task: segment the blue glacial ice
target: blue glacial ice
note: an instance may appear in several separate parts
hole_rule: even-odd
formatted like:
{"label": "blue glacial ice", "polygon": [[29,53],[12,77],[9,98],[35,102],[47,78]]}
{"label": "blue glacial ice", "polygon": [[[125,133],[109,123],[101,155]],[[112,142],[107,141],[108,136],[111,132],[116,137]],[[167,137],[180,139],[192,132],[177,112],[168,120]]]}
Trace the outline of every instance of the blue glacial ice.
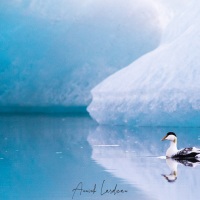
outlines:
{"label": "blue glacial ice", "polygon": [[200,29],[199,22],[200,12],[199,14],[200,3],[196,0],[184,3],[182,7],[179,11],[175,12],[171,20],[162,35],[162,39],[159,46],[154,50],[141,57],[125,68],[120,70],[103,81],[92,90],[92,102],[88,108],[91,116],[98,122],[102,124],[125,124],[137,126],[200,126],[200,56]]}
{"label": "blue glacial ice", "polygon": [[82,106],[88,105],[91,100],[90,90],[109,75],[124,67],[144,54],[154,49],[158,46],[163,28],[165,27],[170,17],[167,13],[165,7],[152,1],[140,0],[128,0],[125,5],[123,0],[117,2],[113,0],[106,1],[96,0],[95,1],[87,0],[83,1],[79,0],[9,0],[1,0],[0,13],[0,92],[0,106]]}

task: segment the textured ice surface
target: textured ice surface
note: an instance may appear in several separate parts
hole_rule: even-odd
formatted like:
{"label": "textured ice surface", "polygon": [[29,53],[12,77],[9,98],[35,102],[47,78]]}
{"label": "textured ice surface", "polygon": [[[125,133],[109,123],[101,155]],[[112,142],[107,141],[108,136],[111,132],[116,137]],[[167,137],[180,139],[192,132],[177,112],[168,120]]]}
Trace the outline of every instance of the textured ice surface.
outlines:
{"label": "textured ice surface", "polygon": [[112,0],[107,1],[97,0],[93,1],[89,0],[44,0],[1,0],[0,15],[0,106],[49,106],[53,105],[60,106],[78,106],[87,105],[91,98],[89,90],[109,75],[121,68],[127,65],[145,53],[150,51],[158,46],[162,30],[166,25],[170,17],[163,6],[157,3],[153,0],[128,0],[125,5],[123,0],[116,1]]}
{"label": "textured ice surface", "polygon": [[200,5],[199,1],[190,1],[187,6],[182,8],[181,12],[177,13],[166,29],[163,34],[162,40],[158,48],[142,57],[125,68],[112,75],[97,86],[92,91],[93,100],[88,109],[92,117],[100,123],[127,124],[131,125],[148,126],[154,125],[159,126],[165,125],[186,126],[200,126],[200,56],[200,32],[199,19],[200,15],[199,11]]}

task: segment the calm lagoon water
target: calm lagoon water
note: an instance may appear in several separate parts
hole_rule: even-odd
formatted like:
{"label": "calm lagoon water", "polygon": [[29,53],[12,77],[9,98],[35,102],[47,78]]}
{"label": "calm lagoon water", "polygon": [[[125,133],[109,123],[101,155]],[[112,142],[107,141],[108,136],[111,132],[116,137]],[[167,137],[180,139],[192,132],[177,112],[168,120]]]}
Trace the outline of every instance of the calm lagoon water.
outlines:
{"label": "calm lagoon water", "polygon": [[[103,126],[99,126],[87,115],[74,116],[56,115],[0,115],[0,143],[1,147],[0,154],[0,199],[15,200],[68,200],[72,199],[83,200],[148,200],[174,200],[179,199],[186,200],[199,198],[200,179],[200,168],[197,162],[196,167],[191,167],[175,162],[170,163],[163,159],[158,158],[158,156],[163,156],[168,146],[168,142],[160,142],[161,138],[169,131],[173,131],[177,133],[178,137],[178,147],[182,147],[195,146],[200,147],[200,128],[186,128],[164,127],[157,128],[145,127],[135,128]],[[120,193],[110,193],[113,189],[120,190]],[[172,171],[177,168],[176,174]]]}

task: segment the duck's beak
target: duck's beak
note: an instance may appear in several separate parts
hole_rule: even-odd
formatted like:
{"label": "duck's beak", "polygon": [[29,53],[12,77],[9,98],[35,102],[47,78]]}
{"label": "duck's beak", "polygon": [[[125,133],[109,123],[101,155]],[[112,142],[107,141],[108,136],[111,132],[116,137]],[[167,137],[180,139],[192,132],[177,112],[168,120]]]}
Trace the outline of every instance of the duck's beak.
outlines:
{"label": "duck's beak", "polygon": [[167,136],[164,136],[161,141],[164,141],[165,140]]}

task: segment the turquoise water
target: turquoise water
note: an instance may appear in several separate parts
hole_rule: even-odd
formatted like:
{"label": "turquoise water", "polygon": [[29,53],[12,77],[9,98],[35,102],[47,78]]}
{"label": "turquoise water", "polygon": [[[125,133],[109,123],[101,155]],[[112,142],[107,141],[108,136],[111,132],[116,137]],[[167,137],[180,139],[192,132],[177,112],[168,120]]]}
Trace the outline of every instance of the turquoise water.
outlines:
{"label": "turquoise water", "polygon": [[[169,131],[173,131],[178,134],[178,147],[196,146],[200,148],[200,128],[179,128],[173,127],[169,128],[165,127],[155,128],[149,127],[135,128],[102,126],[98,126],[89,116],[85,115],[68,116],[64,115],[7,115],[0,115],[0,143],[1,147],[0,154],[0,199],[17,200],[31,199],[38,200],[61,200],[80,199],[84,200],[95,199],[110,200],[108,199],[127,200],[147,200],[156,199],[160,200],[187,199],[198,199],[198,190],[200,186],[200,167],[187,167],[181,164],[177,165],[177,172],[175,180],[168,182],[166,177],[170,176],[171,170],[165,159],[158,158],[158,156],[163,156],[168,146],[168,142],[160,142],[161,138]],[[121,192],[116,193],[117,189]],[[110,192],[115,189],[115,192]]]}

